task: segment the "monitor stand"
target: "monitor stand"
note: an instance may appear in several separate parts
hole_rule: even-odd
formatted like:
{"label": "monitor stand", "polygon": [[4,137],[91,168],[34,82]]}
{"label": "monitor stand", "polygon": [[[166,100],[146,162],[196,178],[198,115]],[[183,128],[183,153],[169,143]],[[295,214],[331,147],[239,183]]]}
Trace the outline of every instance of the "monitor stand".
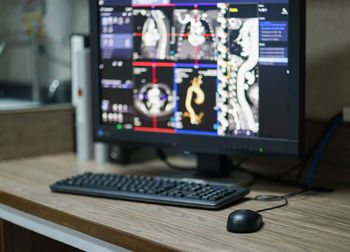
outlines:
{"label": "monitor stand", "polygon": [[191,178],[203,180],[210,182],[226,183],[233,184],[239,186],[247,186],[251,185],[253,180],[253,176],[247,173],[242,172],[234,169],[232,162],[232,160],[225,155],[215,154],[209,154],[197,153],[197,166],[195,171],[178,171],[168,172],[161,175],[163,176],[179,178]]}

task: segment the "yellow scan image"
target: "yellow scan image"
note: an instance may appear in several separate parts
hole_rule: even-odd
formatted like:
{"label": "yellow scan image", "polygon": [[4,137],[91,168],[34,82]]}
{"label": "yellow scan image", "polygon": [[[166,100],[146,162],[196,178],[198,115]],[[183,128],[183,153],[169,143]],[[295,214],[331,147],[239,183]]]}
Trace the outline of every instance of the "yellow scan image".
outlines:
{"label": "yellow scan image", "polygon": [[185,112],[183,116],[185,117],[189,117],[192,125],[198,125],[202,122],[202,118],[206,115],[202,112],[198,113],[197,115],[193,108],[192,105],[193,94],[195,94],[196,98],[194,99],[194,103],[198,105],[199,105],[203,104],[205,100],[205,96],[204,91],[200,88],[203,83],[202,79],[204,79],[202,75],[197,76],[199,77],[194,77],[192,81],[191,79],[191,84],[192,84],[187,90],[185,105],[187,111]]}

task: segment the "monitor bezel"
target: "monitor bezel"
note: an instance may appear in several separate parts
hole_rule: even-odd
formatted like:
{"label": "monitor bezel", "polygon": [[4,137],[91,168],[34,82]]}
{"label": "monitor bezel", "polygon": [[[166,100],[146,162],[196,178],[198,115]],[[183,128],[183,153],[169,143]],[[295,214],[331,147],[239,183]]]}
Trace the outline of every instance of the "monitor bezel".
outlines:
{"label": "monitor bezel", "polygon": [[95,142],[102,142],[118,144],[132,144],[145,146],[164,147],[175,147],[185,151],[200,153],[227,154],[234,154],[232,153],[255,155],[269,155],[288,156],[296,158],[301,158],[304,152],[304,116],[305,106],[304,104],[305,96],[305,13],[306,5],[305,0],[290,0],[290,12],[295,14],[290,15],[289,24],[289,38],[294,38],[289,40],[289,57],[291,74],[290,75],[289,83],[295,83],[299,84],[294,91],[297,107],[290,111],[293,115],[296,122],[294,126],[297,131],[297,136],[296,140],[272,138],[266,138],[206,136],[201,135],[179,134],[117,130],[114,126],[101,125],[100,97],[99,74],[99,63],[100,55],[99,40],[100,36],[99,29],[99,8],[98,1],[94,0],[90,0],[90,27],[91,59],[92,111],[93,137]]}

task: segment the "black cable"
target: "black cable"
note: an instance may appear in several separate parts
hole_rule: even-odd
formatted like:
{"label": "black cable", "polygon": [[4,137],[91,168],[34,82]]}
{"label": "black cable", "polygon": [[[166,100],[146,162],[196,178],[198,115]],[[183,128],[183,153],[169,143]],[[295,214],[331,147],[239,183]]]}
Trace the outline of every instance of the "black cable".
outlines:
{"label": "black cable", "polygon": [[311,188],[312,188],[312,179],[315,169],[324,149],[325,148],[327,143],[336,129],[344,122],[343,115],[332,127],[327,134],[323,140],[321,146],[319,147],[314,159],[313,164],[312,162],[311,168],[309,172],[308,179],[308,187]]}
{"label": "black cable", "polygon": [[296,176],[295,181],[298,183],[300,181],[306,167],[306,163],[304,166],[300,167],[300,168]]}
{"label": "black cable", "polygon": [[[257,172],[252,171],[241,167],[240,166],[237,170],[248,173],[257,178],[269,181],[276,183],[282,184],[287,186],[291,186],[295,187],[296,186],[301,188],[305,188],[309,187],[305,184],[298,182],[285,180],[279,179],[275,177],[271,177],[261,174]],[[310,189],[320,192],[334,192],[334,189],[330,188],[322,187],[318,186],[314,186]]]}
{"label": "black cable", "polygon": [[262,212],[271,210],[279,208],[281,208],[288,205],[289,203],[288,199],[292,198],[296,196],[305,192],[309,191],[311,189],[306,188],[299,191],[292,193],[280,196],[272,195],[258,195],[252,200],[269,202],[276,201],[283,201],[285,202],[281,204],[276,206],[271,207],[258,210],[255,212]]}
{"label": "black cable", "polygon": [[342,116],[342,112],[338,114],[334,115],[327,123],[319,137],[308,151],[300,162],[290,168],[286,171],[279,175],[278,178],[280,179],[285,176],[296,170],[296,169],[300,167],[299,173],[298,174],[296,178],[296,181],[300,181],[299,180],[305,168],[307,162],[315,151],[330,129],[333,125],[335,121],[336,121]]}
{"label": "black cable", "polygon": [[[252,199],[251,200],[270,202],[277,201],[284,201],[284,203],[276,206],[271,207],[258,210],[255,212],[262,212],[271,210],[284,207],[288,205],[289,203],[288,199],[292,198],[298,195],[308,191],[314,190],[328,192],[329,190],[323,188],[319,190],[315,189],[307,188],[306,184],[303,189],[299,191],[280,196],[274,195],[258,195]],[[165,152],[161,149],[160,148],[156,148],[156,153],[160,159],[166,163],[168,167],[169,167],[175,170],[184,171],[189,171],[197,169],[195,168],[188,168],[176,166],[172,164],[167,160],[167,156]],[[246,170],[240,167],[239,166],[248,159],[249,159],[249,155],[239,160],[235,165],[236,165],[238,170],[242,170],[248,172],[257,177],[262,177],[266,179],[272,180],[275,182],[283,182],[280,180],[275,178],[271,178],[257,173]],[[295,183],[291,182],[288,183],[295,185]]]}
{"label": "black cable", "polygon": [[246,156],[242,158],[236,163],[234,165],[235,168],[238,168],[245,162],[249,159],[250,159],[250,156]]}
{"label": "black cable", "polygon": [[285,201],[283,204],[268,208],[258,210],[255,212],[259,212],[257,213],[262,212],[272,210],[279,208],[281,208],[287,206],[289,204],[288,199],[280,199]]}
{"label": "black cable", "polygon": [[[322,137],[320,136],[317,142],[317,145],[316,143],[314,144],[312,152],[315,152],[320,144],[326,139],[329,132],[335,130],[331,128],[336,127],[340,125],[343,121],[343,115],[341,112],[333,117],[332,118],[328,123],[327,127],[325,127],[323,134],[322,132]],[[296,179],[295,181],[299,182],[304,171],[306,167],[306,165],[305,165],[301,167],[297,174]],[[311,155],[310,156],[311,158]]]}
{"label": "black cable", "polygon": [[[274,178],[255,172],[242,168],[241,165],[251,157],[247,156],[241,158],[236,164],[232,164],[234,169],[249,173],[255,177],[279,183],[295,186],[299,186],[303,188],[307,188],[307,185],[302,184],[299,182],[302,174],[306,166],[306,164],[309,159],[323,140],[333,126],[335,122],[342,118],[342,113],[338,113],[331,118],[327,123],[323,131],[304,157],[300,162],[294,165],[286,171],[285,171],[276,178]],[[195,168],[190,168],[180,167],[172,164],[167,160],[167,156],[164,151],[157,147],[156,152],[159,158],[165,162],[167,166],[175,170],[184,171],[189,171],[197,169]],[[300,167],[295,182],[290,181],[282,180],[283,177],[294,171]],[[320,191],[327,192],[331,192],[335,190],[321,187],[313,187],[309,189],[314,189]]]}
{"label": "black cable", "polygon": [[169,168],[180,171],[193,171],[197,169],[195,168],[190,168],[182,167],[174,165],[168,161],[166,153],[161,149],[160,148],[156,148],[156,153],[157,155]]}
{"label": "black cable", "polygon": [[[269,177],[240,167],[242,163],[249,159],[246,157],[241,159],[235,166],[236,169],[249,173],[256,177],[269,180],[275,182],[286,184],[289,184],[301,186],[303,189],[299,191],[292,193],[280,196],[272,195],[258,195],[251,200],[264,201],[284,201],[282,204],[275,206],[258,210],[255,212],[262,212],[280,208],[287,206],[289,203],[288,199],[289,199],[305,192],[313,190],[320,192],[330,192],[334,191],[333,189],[313,187],[310,187],[310,185],[304,185],[299,182],[307,163],[307,162],[317,149],[318,147],[324,140],[329,134],[330,130],[333,128],[335,123],[339,123],[343,116],[341,112],[332,117],[324,128],[322,132],[318,138],[308,151],[302,160],[298,163],[294,165],[286,171],[281,174],[276,178]],[[289,174],[297,169],[298,167],[299,169],[298,173],[294,182],[290,181],[286,181],[282,180],[283,177]]]}
{"label": "black cable", "polygon": [[336,123],[343,118],[343,114],[341,113],[339,113],[331,118],[328,122],[322,133],[314,144],[310,149],[309,153],[306,156],[306,160],[304,165],[300,167],[295,180],[297,182],[299,182],[306,167],[306,163],[308,160],[314,153],[318,148],[318,147],[325,138],[329,133],[329,131],[333,128],[335,123]]}
{"label": "black cable", "polygon": [[[284,184],[305,187],[308,186],[300,183],[300,179],[306,167],[307,163],[317,149],[320,144],[333,126],[335,122],[339,121],[339,119],[343,117],[342,113],[338,113],[331,118],[327,123],[322,132],[318,138],[311,147],[305,155],[301,161],[291,167],[287,170],[282,173],[275,178],[270,177],[262,174],[245,169],[241,167],[241,164],[246,161],[249,157],[245,157],[233,166],[237,169],[249,173],[254,176],[258,178]],[[285,180],[282,180],[282,178],[289,174],[298,169],[299,167],[299,170],[296,177],[294,182],[289,181]],[[333,191],[333,189],[326,188],[320,187],[312,187],[315,189],[328,192]]]}
{"label": "black cable", "polygon": [[287,175],[291,173],[300,167],[301,168],[306,165],[306,162],[302,160],[303,161],[301,161],[298,163],[294,165],[287,170],[282,173],[276,177],[279,179],[281,179]]}
{"label": "black cable", "polygon": [[307,152],[301,161],[287,170],[280,174],[278,177],[280,179],[296,170],[296,169],[300,168],[295,181],[299,181],[303,172],[305,169],[307,161],[309,160],[316,150],[322,141],[334,124],[337,121],[342,117],[342,113],[337,113],[339,114],[334,115],[327,123],[319,137],[317,139]]}
{"label": "black cable", "polygon": [[248,173],[252,175],[256,178],[257,178],[261,179],[266,180],[277,183],[281,183],[289,185],[291,185],[295,186],[295,183],[290,181],[284,181],[274,177],[270,177],[260,173],[246,169],[242,167],[236,167],[235,169],[240,171]]}

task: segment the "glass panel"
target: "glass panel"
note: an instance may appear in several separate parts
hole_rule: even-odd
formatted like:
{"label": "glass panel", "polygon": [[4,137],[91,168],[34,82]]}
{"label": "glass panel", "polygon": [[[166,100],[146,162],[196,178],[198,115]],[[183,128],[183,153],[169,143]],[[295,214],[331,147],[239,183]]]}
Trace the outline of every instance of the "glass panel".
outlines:
{"label": "glass panel", "polygon": [[0,19],[0,110],[31,108],[49,104],[66,103],[71,103],[70,40],[70,35],[76,33],[88,34],[88,1],[84,0],[1,0]]}

